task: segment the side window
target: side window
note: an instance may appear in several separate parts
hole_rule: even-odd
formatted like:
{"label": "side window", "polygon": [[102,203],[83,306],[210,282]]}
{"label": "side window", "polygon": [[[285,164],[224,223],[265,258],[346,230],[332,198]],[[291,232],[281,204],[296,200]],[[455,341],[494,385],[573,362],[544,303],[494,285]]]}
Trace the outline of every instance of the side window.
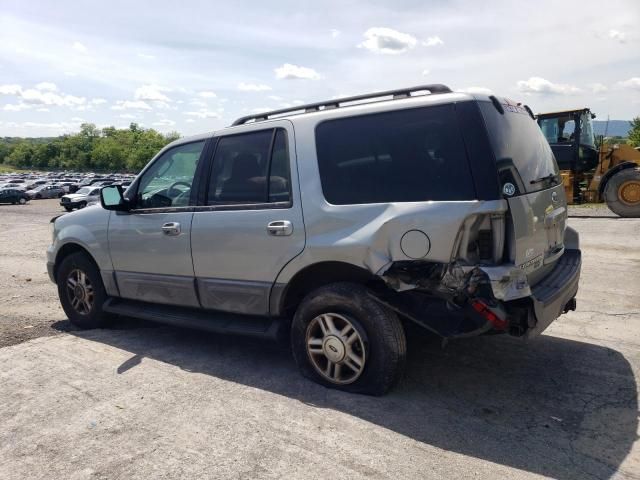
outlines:
{"label": "side window", "polygon": [[207,201],[208,205],[223,204],[247,204],[281,202],[290,201],[290,184],[289,161],[286,132],[281,129],[276,129],[223,137],[219,140],[213,163],[213,169],[210,180]]}
{"label": "side window", "polygon": [[319,169],[324,196],[329,203],[340,205],[349,204],[462,200],[471,200],[477,198],[462,138],[452,105],[394,111],[325,121],[316,128],[316,143]]}
{"label": "side window", "polygon": [[179,145],[167,151],[153,163],[151,167],[144,173],[140,180],[135,201],[135,208],[159,208],[189,206],[191,188],[198,162],[205,144],[204,139],[203,141]]}

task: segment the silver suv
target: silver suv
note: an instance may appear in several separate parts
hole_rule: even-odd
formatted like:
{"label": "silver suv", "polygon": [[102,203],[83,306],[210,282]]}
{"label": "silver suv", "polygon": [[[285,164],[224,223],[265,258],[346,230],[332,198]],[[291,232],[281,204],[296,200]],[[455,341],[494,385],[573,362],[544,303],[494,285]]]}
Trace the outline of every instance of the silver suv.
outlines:
{"label": "silver suv", "polygon": [[405,322],[412,322],[446,339],[501,333],[528,338],[539,334],[559,315],[575,308],[581,261],[577,232],[566,226],[567,204],[556,161],[529,108],[500,97],[454,93],[443,85],[426,86],[333,100],[241,118],[221,131],[177,140],[158,153],[124,193],[122,186],[108,186],[101,190],[101,204],[59,217],[53,222],[53,242],[48,251],[48,270],[69,320],[83,328],[104,326],[112,313],[214,331],[276,338],[283,334],[290,338],[293,355],[303,374],[327,386],[354,392],[382,395],[400,378],[406,356]]}

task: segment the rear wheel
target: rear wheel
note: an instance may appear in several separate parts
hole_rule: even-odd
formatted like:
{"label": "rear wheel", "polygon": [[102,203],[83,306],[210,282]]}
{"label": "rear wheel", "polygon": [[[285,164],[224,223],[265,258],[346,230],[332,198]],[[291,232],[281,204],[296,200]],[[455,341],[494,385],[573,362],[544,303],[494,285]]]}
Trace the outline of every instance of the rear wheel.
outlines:
{"label": "rear wheel", "polygon": [[86,253],[79,252],[66,256],[58,268],[56,280],[60,302],[70,321],[75,325],[83,329],[103,327],[109,317],[101,308],[107,297],[99,270],[92,260]]}
{"label": "rear wheel", "polygon": [[83,201],[78,204],[78,208],[81,209],[85,207],[86,207],[87,203]]}
{"label": "rear wheel", "polygon": [[23,197],[21,197],[18,201],[18,203],[22,205],[26,204],[27,200]]}
{"label": "rear wheel", "polygon": [[64,207],[67,212],[70,212],[74,209],[71,207],[66,206],[68,207]]}
{"label": "rear wheel", "polygon": [[294,357],[303,375],[325,386],[355,393],[381,395],[387,392],[400,378],[403,372],[406,354],[406,340],[402,325],[396,314],[372,298],[366,288],[360,285],[347,283],[336,283],[318,289],[307,295],[296,311],[291,328],[291,340]]}
{"label": "rear wheel", "polygon": [[604,197],[608,207],[615,213],[622,217],[640,217],[640,169],[636,168],[628,168],[617,173],[610,178],[605,188]]}

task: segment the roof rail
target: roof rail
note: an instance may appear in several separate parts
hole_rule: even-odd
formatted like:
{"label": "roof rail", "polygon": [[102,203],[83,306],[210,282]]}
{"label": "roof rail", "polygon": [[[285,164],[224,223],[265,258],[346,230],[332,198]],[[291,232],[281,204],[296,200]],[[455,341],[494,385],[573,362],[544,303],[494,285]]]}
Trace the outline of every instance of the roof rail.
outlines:
{"label": "roof rail", "polygon": [[432,94],[453,93],[450,88],[442,84],[428,84],[403,89],[383,91],[360,95],[340,98],[282,109],[240,117],[231,124],[234,126],[245,124],[253,120],[255,122],[267,120],[270,117],[294,112],[307,113],[330,109],[339,108],[342,104],[391,96],[394,100],[402,98],[407,98],[411,96],[411,93],[422,91],[428,91]]}

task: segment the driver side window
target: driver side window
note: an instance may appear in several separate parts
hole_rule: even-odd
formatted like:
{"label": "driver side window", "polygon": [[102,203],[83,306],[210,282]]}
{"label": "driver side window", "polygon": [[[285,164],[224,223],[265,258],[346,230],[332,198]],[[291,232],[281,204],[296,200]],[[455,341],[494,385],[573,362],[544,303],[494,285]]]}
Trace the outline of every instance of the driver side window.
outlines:
{"label": "driver side window", "polygon": [[177,207],[188,206],[191,192],[191,188],[199,159],[205,144],[204,139],[203,141],[179,145],[167,151],[160,157],[153,164],[141,177],[136,194],[135,208],[139,209]]}

